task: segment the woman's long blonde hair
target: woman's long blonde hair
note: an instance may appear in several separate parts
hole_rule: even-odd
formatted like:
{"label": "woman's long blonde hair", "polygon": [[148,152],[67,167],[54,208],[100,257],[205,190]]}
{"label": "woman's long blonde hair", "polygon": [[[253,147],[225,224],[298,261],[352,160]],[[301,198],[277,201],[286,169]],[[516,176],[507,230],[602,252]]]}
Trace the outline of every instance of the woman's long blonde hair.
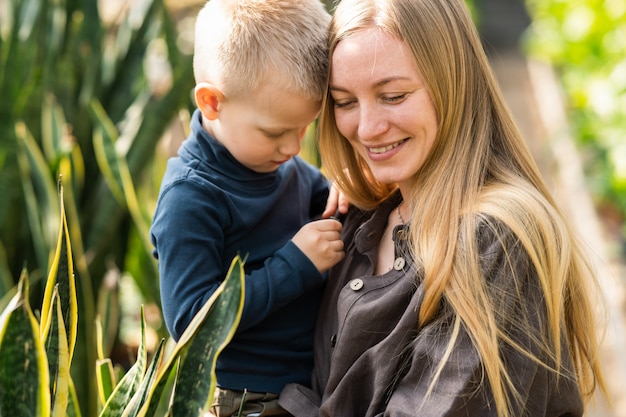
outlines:
{"label": "woman's long blonde hair", "polygon": [[[434,319],[443,299],[454,310],[456,323],[467,330],[481,358],[499,415],[509,417],[519,397],[500,353],[501,342],[508,345],[564,378],[562,356],[571,354],[582,399],[588,400],[597,386],[606,391],[600,368],[593,307],[589,291],[597,281],[587,254],[558,209],[542,179],[538,169],[505,104],[470,16],[462,0],[343,0],[335,10],[330,29],[330,57],[339,41],[364,28],[377,27],[404,41],[412,53],[429,91],[438,116],[438,134],[434,145],[423,166],[413,179],[412,195],[403,195],[412,208],[411,225],[413,255],[423,268],[426,291],[417,326],[422,326]],[[504,225],[519,239],[535,268],[545,298],[547,334],[537,334],[524,319],[528,329],[541,353],[531,352],[509,338],[480,271],[476,238],[477,220],[491,218]],[[366,164],[336,128],[332,96],[327,92],[320,117],[319,143],[324,169],[356,206],[367,209],[374,207],[389,196],[397,185],[377,182]]]}

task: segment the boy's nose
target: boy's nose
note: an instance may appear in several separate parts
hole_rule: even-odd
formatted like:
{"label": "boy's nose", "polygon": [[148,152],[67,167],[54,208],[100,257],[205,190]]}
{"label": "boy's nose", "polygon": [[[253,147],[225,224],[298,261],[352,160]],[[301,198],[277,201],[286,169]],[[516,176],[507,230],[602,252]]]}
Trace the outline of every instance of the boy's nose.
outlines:
{"label": "boy's nose", "polygon": [[302,136],[298,133],[294,133],[285,136],[281,144],[280,151],[283,155],[295,156],[300,152],[301,148],[301,144]]}

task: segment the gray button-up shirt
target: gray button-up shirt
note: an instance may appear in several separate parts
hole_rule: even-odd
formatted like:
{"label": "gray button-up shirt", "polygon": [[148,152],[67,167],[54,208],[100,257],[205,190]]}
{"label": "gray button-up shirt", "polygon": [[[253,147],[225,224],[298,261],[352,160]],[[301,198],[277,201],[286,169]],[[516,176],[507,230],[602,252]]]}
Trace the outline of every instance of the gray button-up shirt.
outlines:
{"label": "gray button-up shirt", "polygon": [[[460,326],[458,339],[443,368],[438,369],[455,328],[453,311],[444,302],[436,319],[419,328],[418,316],[424,293],[420,269],[409,255],[407,247],[408,226],[398,226],[394,231],[396,258],[393,269],[382,275],[373,275],[377,249],[390,212],[400,202],[397,193],[373,213],[352,210],[345,222],[343,231],[346,244],[346,258],[331,271],[318,319],[315,346],[315,366],[312,390],[295,384],[288,385],[281,395],[280,404],[296,417],[331,416],[335,417],[364,416],[411,416],[428,417],[497,416],[488,383],[484,375],[480,358],[464,328]],[[533,338],[525,328],[530,323],[539,338],[546,334],[543,292],[527,255],[515,237],[503,227],[498,228],[499,239],[495,237],[493,225],[480,227],[477,234],[481,266],[488,290],[498,304],[498,320],[508,336],[537,355],[542,355]],[[503,342],[501,351],[522,401],[515,404],[513,416],[583,416],[583,407],[576,382],[572,375],[572,363],[563,337],[563,374],[559,377]],[[429,393],[430,383],[439,371],[439,381]]]}

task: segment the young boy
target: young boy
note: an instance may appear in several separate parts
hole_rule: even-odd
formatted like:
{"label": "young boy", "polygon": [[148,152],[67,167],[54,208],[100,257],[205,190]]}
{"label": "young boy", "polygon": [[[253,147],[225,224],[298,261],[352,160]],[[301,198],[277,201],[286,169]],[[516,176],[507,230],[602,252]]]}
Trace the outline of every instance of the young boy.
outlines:
{"label": "young boy", "polygon": [[196,109],[191,124],[191,135],[183,142],[177,156],[168,162],[151,228],[151,235],[159,265],[163,313],[167,327],[173,338],[178,339],[191,320],[224,279],[233,257],[240,254],[246,258],[245,300],[242,318],[234,338],[219,357],[217,365],[218,388],[212,412],[219,416],[236,415],[243,391],[247,389],[244,415],[279,415],[283,413],[275,399],[288,381],[310,385],[314,323],[326,271],[343,257],[343,244],[340,238],[341,223],[333,219],[311,220],[330,214],[337,199],[329,199],[329,208],[325,211],[330,186],[319,171],[297,156],[305,132],[320,110],[328,64],[326,34],[329,16],[319,0],[210,0],[197,17],[194,59]]}

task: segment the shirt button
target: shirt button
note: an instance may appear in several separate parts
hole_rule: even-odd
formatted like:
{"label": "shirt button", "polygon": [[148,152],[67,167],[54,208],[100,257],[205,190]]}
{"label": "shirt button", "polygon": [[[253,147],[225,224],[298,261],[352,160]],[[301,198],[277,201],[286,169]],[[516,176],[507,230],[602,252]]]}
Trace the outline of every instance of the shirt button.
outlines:
{"label": "shirt button", "polygon": [[360,290],[363,286],[363,281],[360,279],[355,279],[350,282],[350,288],[355,291],[356,291]]}
{"label": "shirt button", "polygon": [[405,260],[401,257],[399,257],[395,259],[394,264],[394,269],[399,271],[403,269],[405,265]]}

